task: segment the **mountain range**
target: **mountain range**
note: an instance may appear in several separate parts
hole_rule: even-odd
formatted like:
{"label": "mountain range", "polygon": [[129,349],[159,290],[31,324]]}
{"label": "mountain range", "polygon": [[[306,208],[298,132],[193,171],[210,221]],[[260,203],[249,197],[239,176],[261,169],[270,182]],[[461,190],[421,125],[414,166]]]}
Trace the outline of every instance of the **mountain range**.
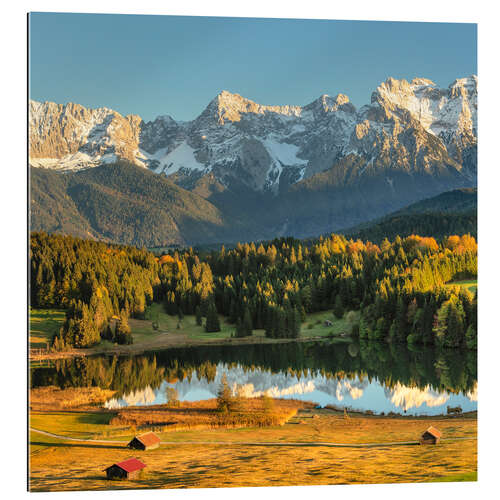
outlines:
{"label": "mountain range", "polygon": [[181,123],[166,114],[146,123],[137,115],[124,116],[108,108],[89,109],[77,104],[29,102],[29,163],[31,167],[31,223],[33,228],[66,232],[121,242],[148,245],[189,244],[269,238],[286,235],[308,237],[353,226],[397,210],[409,204],[453,189],[476,186],[477,173],[477,76],[457,79],[446,88],[440,88],[428,79],[417,78],[410,82],[389,78],[372,93],[371,103],[356,109],[346,95],[322,96],[305,106],[266,106],[226,91],[216,96],[196,119]]}

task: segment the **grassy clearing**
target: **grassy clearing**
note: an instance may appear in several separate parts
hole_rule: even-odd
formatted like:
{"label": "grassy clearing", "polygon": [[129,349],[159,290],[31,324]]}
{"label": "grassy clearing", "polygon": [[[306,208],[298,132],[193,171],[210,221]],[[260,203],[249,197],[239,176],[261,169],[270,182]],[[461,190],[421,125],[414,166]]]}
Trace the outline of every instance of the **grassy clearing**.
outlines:
{"label": "grassy clearing", "polygon": [[60,388],[53,386],[33,388],[30,392],[30,407],[35,410],[45,410],[80,408],[84,408],[100,406],[114,395],[116,391],[103,389],[96,387],[84,387],[60,389]]}
{"label": "grassy clearing", "polygon": [[47,309],[31,309],[30,311],[29,334],[30,332],[30,348],[46,348],[50,342],[54,333],[57,333],[65,320],[65,310]]}
{"label": "grassy clearing", "polygon": [[[287,341],[290,339],[266,339],[264,329],[254,330],[252,336],[241,338],[231,338],[235,331],[235,325],[229,324],[224,317],[220,317],[221,325],[221,332],[206,333],[204,327],[196,324],[195,315],[186,315],[180,323],[177,316],[171,316],[165,313],[161,304],[153,304],[148,307],[144,320],[131,318],[129,321],[134,341],[132,345],[120,345],[107,341],[101,341],[98,345],[85,349],[72,349],[71,351],[47,353],[34,358],[33,361],[106,353],[122,354],[131,353],[139,353],[150,350],[215,343],[243,344],[248,343],[273,343]],[[309,338],[328,337],[337,337],[339,341],[349,341],[341,336],[350,332],[351,326],[345,318],[336,319],[331,310],[308,315],[301,329],[300,339],[305,340]],[[35,322],[42,323],[42,328],[36,329],[37,335],[31,335],[36,347],[45,347],[53,332],[57,330],[64,320],[64,311],[51,311],[39,311],[39,315],[35,317]],[[152,325],[153,319],[158,320],[159,328],[155,331]],[[359,320],[359,311],[354,316],[354,321]],[[331,325],[325,327],[325,320],[331,321]]]}
{"label": "grassy clearing", "polygon": [[[187,315],[179,322],[178,316],[171,316],[165,313],[162,305],[156,303],[149,306],[146,313],[146,320],[139,323],[133,320],[133,326],[131,322],[132,331],[135,337],[136,332],[140,334],[150,335],[155,333],[151,324],[153,318],[158,318],[159,327],[159,331],[170,333],[176,333],[185,335],[187,339],[196,340],[206,340],[229,339],[235,331],[235,326],[226,322],[224,318],[220,316],[221,324],[221,331],[209,333],[205,332],[204,326],[197,325],[195,315]],[[256,336],[264,336],[264,331],[257,330],[254,334]]]}
{"label": "grassy clearing", "polygon": [[[156,336],[168,334],[177,334],[184,335],[187,339],[204,341],[211,340],[230,339],[235,332],[235,325],[227,323],[225,319],[221,317],[221,332],[206,333],[204,327],[196,324],[196,319],[194,315],[186,315],[180,323],[180,328],[177,328],[179,321],[177,316],[171,316],[165,313],[161,304],[152,304],[147,311],[145,320],[130,320],[131,329],[134,336],[134,340],[139,342]],[[344,332],[349,333],[352,325],[344,318],[336,319],[331,310],[307,315],[301,329],[301,338],[337,336]],[[253,330],[252,338],[262,339],[266,337],[264,329]],[[154,317],[158,317],[159,330],[155,331],[152,327],[152,321]],[[359,320],[359,312],[355,312],[355,320]],[[327,320],[331,322],[332,326],[324,326]]]}
{"label": "grassy clearing", "polygon": [[[301,333],[301,337],[319,337],[338,336],[343,333],[349,334],[352,326],[346,319],[346,314],[342,319],[337,319],[333,314],[331,310],[325,311],[314,313],[307,315],[306,320],[302,324]],[[359,321],[359,311],[355,311],[355,322]],[[333,324],[330,326],[325,326],[325,321],[329,321]]]}
{"label": "grassy clearing", "polygon": [[477,471],[474,471],[465,473],[446,476],[435,478],[429,482],[466,482],[477,481]]}
{"label": "grassy clearing", "polygon": [[[143,452],[127,450],[122,444],[60,442],[32,433],[30,452],[31,488],[37,491],[166,488],[240,487],[259,486],[450,481],[475,481],[477,468],[477,444],[475,440],[451,442],[444,441],[437,446],[407,446],[372,448],[337,448],[321,446],[285,447],[254,445],[239,445],[238,442],[313,442],[324,441],[350,443],[415,440],[430,424],[442,430],[444,438],[476,435],[476,418],[400,418],[353,416],[347,419],[335,412],[326,410],[303,409],[284,425],[259,428],[196,430],[171,432],[160,434],[163,441],[225,441],[226,445],[162,445],[159,449]],[[81,419],[85,421],[87,435],[97,435],[112,426],[105,424],[94,414],[57,413],[34,415],[32,419],[38,419],[36,427],[59,434],[81,432]],[[102,470],[109,465],[135,455],[148,465],[143,478],[126,481],[107,481]],[[123,441],[133,436],[131,429]]]}
{"label": "grassy clearing", "polygon": [[454,287],[458,286],[464,288],[470,292],[472,294],[476,293],[477,287],[477,279],[472,279],[474,280],[459,280],[450,282],[445,285],[448,287]]}
{"label": "grassy clearing", "polygon": [[[34,411],[30,412],[30,427],[52,433],[70,437],[89,439],[97,439],[105,436],[108,429],[110,420],[114,417],[114,412],[102,412],[78,411]],[[36,433],[36,438],[38,441],[46,439],[52,440],[53,439]]]}

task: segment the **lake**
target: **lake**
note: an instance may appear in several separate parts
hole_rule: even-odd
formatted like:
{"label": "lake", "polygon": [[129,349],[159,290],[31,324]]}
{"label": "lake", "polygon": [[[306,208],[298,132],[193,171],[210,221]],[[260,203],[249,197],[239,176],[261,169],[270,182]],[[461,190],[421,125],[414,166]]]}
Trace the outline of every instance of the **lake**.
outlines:
{"label": "lake", "polygon": [[31,369],[31,383],[33,387],[51,385],[66,387],[97,386],[116,390],[118,394],[104,405],[110,409],[133,405],[153,405],[167,402],[167,388],[174,388],[180,400],[193,401],[215,398],[224,373],[230,386],[249,397],[265,394],[275,397],[313,401],[322,406],[329,405],[356,410],[413,415],[434,415],[446,413],[448,406],[460,406],[463,411],[477,410],[477,366],[476,351],[438,350],[428,348],[410,349],[406,346],[373,342],[338,343],[328,342],[291,342],[280,344],[233,346],[226,345],[171,349],[135,356],[97,356],[54,361],[50,367],[39,367]]}

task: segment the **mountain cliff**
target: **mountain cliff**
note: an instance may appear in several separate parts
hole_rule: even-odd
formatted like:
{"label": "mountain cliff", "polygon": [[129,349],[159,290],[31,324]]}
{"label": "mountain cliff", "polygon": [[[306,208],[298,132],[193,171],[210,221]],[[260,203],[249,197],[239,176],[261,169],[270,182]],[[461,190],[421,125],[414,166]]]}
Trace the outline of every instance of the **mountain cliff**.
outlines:
{"label": "mountain cliff", "polygon": [[375,217],[379,217],[414,202],[452,189],[475,186],[477,173],[477,76],[454,80],[447,88],[440,88],[428,79],[417,78],[410,82],[389,78],[373,92],[370,103],[357,110],[346,95],[322,96],[305,106],[269,106],[256,103],[237,94],[223,91],[212,100],[195,120],[179,123],[167,114],[147,123],[135,115],[123,116],[108,108],[90,109],[71,103],[64,105],[31,101],[29,109],[30,165],[64,172],[86,170],[119,161],[124,161],[160,175],[211,203],[217,210],[243,220],[251,213],[260,237],[279,235],[309,236],[351,226]]}

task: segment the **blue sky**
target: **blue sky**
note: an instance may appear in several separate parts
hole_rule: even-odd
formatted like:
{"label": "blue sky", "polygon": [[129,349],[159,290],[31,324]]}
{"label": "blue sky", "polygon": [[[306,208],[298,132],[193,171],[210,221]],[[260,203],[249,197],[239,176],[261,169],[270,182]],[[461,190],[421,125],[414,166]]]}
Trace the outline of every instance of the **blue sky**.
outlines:
{"label": "blue sky", "polygon": [[155,16],[32,13],[30,19],[30,98],[41,101],[76,102],[88,107],[106,106],[125,114],[137,114],[147,121],[161,114],[169,114],[178,120],[194,119],[221,90],[235,92],[263,104],[307,104],[322,94],[346,93],[357,107],[370,102],[371,93],[378,84],[390,77],[411,79],[417,76],[429,78],[441,86],[448,86],[455,78],[477,73],[477,28],[475,24],[409,23],[354,21],[296,20]]}

